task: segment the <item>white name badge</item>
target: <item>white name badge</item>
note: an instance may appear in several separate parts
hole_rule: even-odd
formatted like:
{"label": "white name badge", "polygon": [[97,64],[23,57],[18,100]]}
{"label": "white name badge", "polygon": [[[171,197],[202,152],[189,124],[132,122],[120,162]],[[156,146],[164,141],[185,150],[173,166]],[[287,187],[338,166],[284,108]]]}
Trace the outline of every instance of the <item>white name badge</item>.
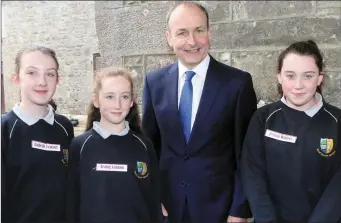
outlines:
{"label": "white name badge", "polygon": [[32,140],[32,148],[48,151],[61,151],[60,149],[60,145],[58,144],[50,144],[37,141]]}
{"label": "white name badge", "polygon": [[97,163],[96,166],[96,171],[106,171],[123,172],[127,172],[127,165],[123,164],[105,164]]}
{"label": "white name badge", "polygon": [[290,135],[284,134],[270,130],[267,129],[265,135],[266,136],[270,138],[275,139],[281,141],[289,142],[291,143],[295,143],[297,138],[296,136],[292,136]]}

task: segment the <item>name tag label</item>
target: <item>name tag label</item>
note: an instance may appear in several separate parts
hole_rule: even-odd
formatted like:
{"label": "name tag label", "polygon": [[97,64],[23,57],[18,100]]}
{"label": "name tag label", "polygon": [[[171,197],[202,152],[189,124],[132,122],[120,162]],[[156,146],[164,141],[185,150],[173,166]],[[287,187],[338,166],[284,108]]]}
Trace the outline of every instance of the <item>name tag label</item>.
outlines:
{"label": "name tag label", "polygon": [[127,172],[127,165],[123,164],[105,164],[97,163],[96,166],[96,171],[106,171],[123,172]]}
{"label": "name tag label", "polygon": [[292,136],[290,135],[284,134],[270,130],[267,129],[265,135],[266,136],[270,138],[275,139],[281,141],[293,143],[295,143],[297,138],[296,136]]}
{"label": "name tag label", "polygon": [[52,144],[36,141],[32,140],[32,148],[38,149],[46,151],[57,151],[55,152],[61,151],[60,148],[60,144]]}

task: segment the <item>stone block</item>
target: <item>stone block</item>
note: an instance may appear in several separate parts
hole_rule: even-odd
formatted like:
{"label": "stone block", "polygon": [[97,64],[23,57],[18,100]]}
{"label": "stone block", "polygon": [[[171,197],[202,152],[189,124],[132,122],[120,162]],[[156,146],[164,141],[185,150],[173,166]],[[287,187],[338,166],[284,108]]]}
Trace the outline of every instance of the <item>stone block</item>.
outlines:
{"label": "stone block", "polygon": [[233,10],[233,19],[236,20],[255,19],[264,18],[268,18],[282,16],[295,16],[301,14],[311,13],[313,9],[312,1],[285,1],[287,2],[279,1],[231,1]]}
{"label": "stone block", "polygon": [[138,65],[143,66],[144,64],[144,56],[142,55],[137,55],[135,56],[124,56],[122,57],[124,62],[123,62],[125,66],[130,65],[131,67],[131,65],[135,66]]}
{"label": "stone block", "polygon": [[317,1],[316,6],[317,9],[316,10],[318,15],[335,15],[340,16],[341,14],[341,1]]}
{"label": "stone block", "polygon": [[202,4],[206,9],[208,11],[210,23],[211,22],[227,21],[231,20],[232,16],[230,9],[230,7],[231,1],[198,1],[198,3]]}
{"label": "stone block", "polygon": [[144,1],[128,1],[124,0],[123,2],[123,6],[134,6],[142,4]]}
{"label": "stone block", "polygon": [[262,100],[267,102],[273,102],[279,100],[281,96],[278,92],[277,89],[277,80],[276,75],[275,75],[268,77],[254,76],[252,77],[253,81],[253,85],[256,93],[257,99],[257,101]]}
{"label": "stone block", "polygon": [[247,52],[243,51],[245,52],[233,52],[232,55],[232,66],[233,66],[248,72],[253,76],[266,77],[268,77],[276,75],[277,71],[276,72],[277,64],[277,59],[281,51],[263,51]]}
{"label": "stone block", "polygon": [[325,17],[315,18],[297,17],[299,18],[290,18],[278,20],[252,21],[241,21],[217,24],[212,25],[212,44],[211,42],[212,49],[225,49],[246,48],[254,46],[265,46],[267,47],[288,45],[295,41],[309,39],[313,39],[320,43],[334,44],[341,45],[341,19],[332,17],[328,18]]}
{"label": "stone block", "polygon": [[340,16],[341,14],[341,7],[333,7],[329,8],[317,8],[317,14],[320,15],[333,15]]}
{"label": "stone block", "polygon": [[173,4],[172,2],[168,2],[161,4],[158,2],[146,2],[139,6],[119,8],[115,9],[96,11],[96,25],[99,41],[104,54],[108,56],[115,54],[116,56],[145,54],[148,52],[167,52],[168,47],[165,35],[166,31],[166,16],[169,9]]}
{"label": "stone block", "polygon": [[117,0],[119,1],[96,1],[95,4],[95,10],[98,11],[109,10],[119,8],[124,6],[124,4],[122,0]]}
{"label": "stone block", "polygon": [[281,51],[257,51],[255,52],[233,52],[231,58],[232,56],[232,66],[248,72],[252,75],[253,79],[254,86],[257,96],[258,101],[261,99],[266,101],[278,99],[277,88],[276,70],[277,66],[277,59]]}
{"label": "stone block", "polygon": [[319,8],[330,8],[341,7],[341,1],[317,1],[316,4],[317,2],[316,7]]}
{"label": "stone block", "polygon": [[337,70],[339,71],[326,71],[326,76],[324,79],[324,84],[322,90],[323,95],[325,100],[335,106],[339,108],[341,108],[341,70]]}
{"label": "stone block", "polygon": [[210,52],[210,55],[218,61],[228,65],[231,65],[231,52],[216,52],[212,51],[214,52]]}
{"label": "stone block", "polygon": [[223,52],[225,53],[221,53],[219,59],[219,61],[225,64],[230,65],[232,64],[231,53],[229,52]]}
{"label": "stone block", "polygon": [[323,57],[325,65],[326,70],[330,70],[341,69],[341,46],[339,47],[334,48],[336,49],[324,49],[322,48],[320,49],[323,55]]}
{"label": "stone block", "polygon": [[159,69],[168,65],[176,61],[177,59],[175,55],[173,54],[149,54],[151,55],[146,55],[146,66],[145,70],[146,74],[154,70]]}

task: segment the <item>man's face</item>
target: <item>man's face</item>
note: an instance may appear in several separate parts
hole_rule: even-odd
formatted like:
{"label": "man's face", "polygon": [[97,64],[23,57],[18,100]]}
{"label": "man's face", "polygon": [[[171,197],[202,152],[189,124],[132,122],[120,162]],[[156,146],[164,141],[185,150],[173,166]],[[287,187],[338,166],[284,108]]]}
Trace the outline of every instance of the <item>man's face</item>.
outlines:
{"label": "man's face", "polygon": [[194,6],[189,6],[181,5],[173,11],[169,19],[168,26],[168,30],[166,33],[167,40],[170,47],[172,47],[175,53],[179,59],[182,64],[189,69],[193,69],[202,62],[208,53],[209,46],[210,34],[209,29],[207,25],[207,19],[205,13],[201,11],[198,7]]}

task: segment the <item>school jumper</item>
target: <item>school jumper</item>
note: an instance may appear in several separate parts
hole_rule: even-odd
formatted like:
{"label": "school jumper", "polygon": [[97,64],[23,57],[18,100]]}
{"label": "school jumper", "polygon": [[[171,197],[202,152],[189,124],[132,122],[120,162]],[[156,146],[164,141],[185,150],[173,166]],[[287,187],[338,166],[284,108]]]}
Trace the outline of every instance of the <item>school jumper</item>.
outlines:
{"label": "school jumper", "polygon": [[72,138],[74,136],[72,124],[67,118],[61,115],[54,114],[53,108],[49,105],[49,111],[46,117],[39,119],[26,114],[17,104],[14,109],[2,117],[1,124],[1,194],[2,201],[1,206],[1,222],[16,223],[50,223],[65,222],[65,218],[67,175],[68,149]]}
{"label": "school jumper", "polygon": [[288,107],[284,98],[277,102],[262,107],[256,111],[249,126],[244,143],[242,159],[242,178],[249,203],[256,222],[307,222],[336,172],[341,163],[340,132],[341,110],[323,101],[321,95],[315,94],[319,102],[312,108],[306,111],[299,111]]}
{"label": "school jumper", "polygon": [[70,188],[74,195],[73,199],[75,215],[74,222],[82,222],[120,223],[156,223],[161,222],[161,206],[158,182],[157,158],[150,142],[145,137],[130,130],[128,122],[125,122],[125,129],[117,135],[113,135],[101,128],[98,122],[94,122],[92,129],[77,137],[71,142],[70,159]]}

